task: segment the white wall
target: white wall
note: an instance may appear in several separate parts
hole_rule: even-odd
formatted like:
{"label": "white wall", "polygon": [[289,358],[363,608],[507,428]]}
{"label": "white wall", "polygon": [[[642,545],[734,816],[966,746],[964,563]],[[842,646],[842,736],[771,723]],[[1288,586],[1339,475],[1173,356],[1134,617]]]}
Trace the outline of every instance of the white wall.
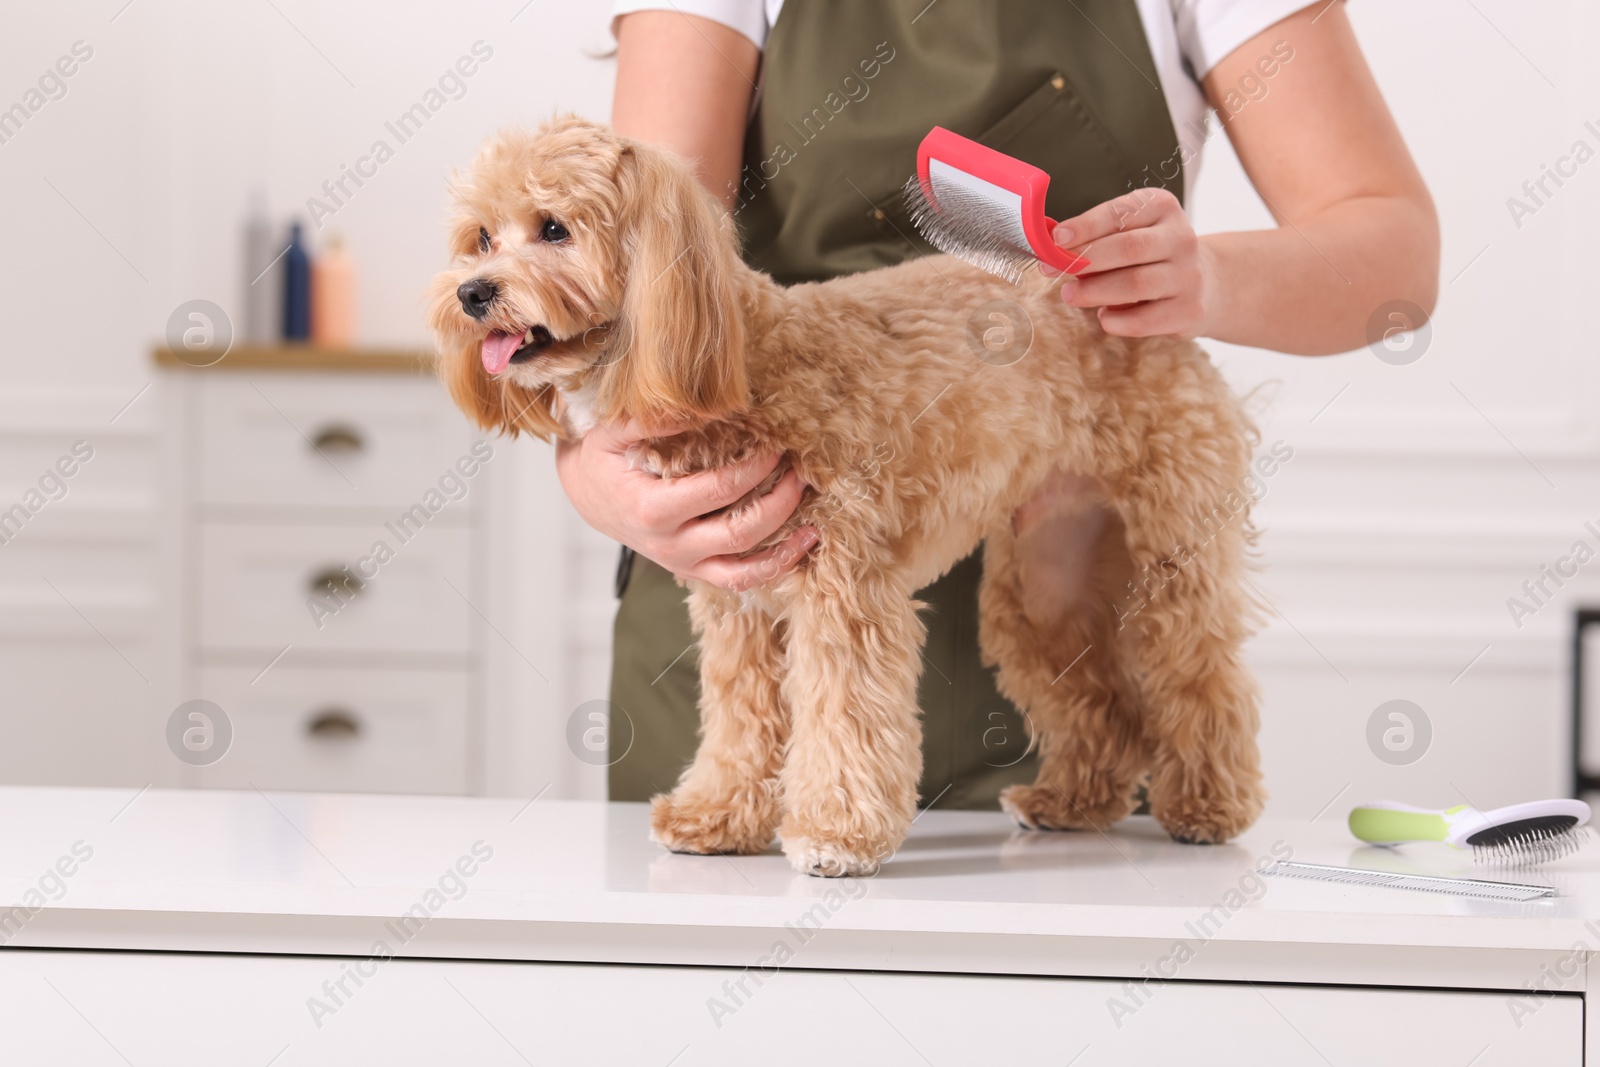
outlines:
{"label": "white wall", "polygon": [[[1295,359],[1220,345],[1209,346],[1240,387],[1273,382],[1262,428],[1266,441],[1282,438],[1297,450],[1259,511],[1267,571],[1259,583],[1282,613],[1252,649],[1268,695],[1263,736],[1275,813],[1311,817],[1345,788],[1329,819],[1366,794],[1442,804],[1494,804],[1563,793],[1566,788],[1568,647],[1573,603],[1600,599],[1600,568],[1590,567],[1519,630],[1504,604],[1525,580],[1569,550],[1588,520],[1600,518],[1595,461],[1600,440],[1594,335],[1587,322],[1600,273],[1588,246],[1600,220],[1600,163],[1589,163],[1532,217],[1515,226],[1505,201],[1581,138],[1599,150],[1600,100],[1591,55],[1597,14],[1590,4],[1436,3],[1348,5],[1364,48],[1437,201],[1443,225],[1443,285],[1427,353],[1411,366],[1390,366],[1366,350],[1332,359]],[[1268,225],[1269,218],[1221,137],[1214,141],[1193,206],[1202,231]],[[1368,751],[1364,726],[1376,707],[1389,699],[1409,699],[1424,708],[1435,730],[1431,751],[1413,766],[1389,767]]]}
{"label": "white wall", "polygon": [[[297,211],[480,38],[495,52],[449,104],[332,218],[360,263],[362,339],[384,344],[425,344],[419,295],[440,260],[446,177],[493,128],[570,109],[602,118],[608,111],[611,64],[584,54],[606,48],[604,0],[394,5],[277,0],[267,5],[107,0],[89,7],[19,9],[0,41],[0,106],[81,38],[95,55],[0,153],[5,236],[0,252],[0,507],[7,504],[76,438],[98,450],[67,496],[0,554],[0,780],[145,783],[158,767],[162,644],[155,622],[155,411],[146,397],[109,422],[148,382],[147,350],[177,303],[200,296],[236,308],[242,288],[238,227],[251,187],[264,187],[276,212]],[[1428,353],[1412,366],[1388,366],[1366,351],[1317,361],[1212,346],[1241,390],[1263,382],[1262,434],[1296,449],[1259,511],[1266,567],[1258,583],[1282,613],[1251,649],[1269,697],[1263,735],[1275,814],[1307,818],[1372,793],[1432,803],[1500,803],[1564,790],[1568,617],[1580,591],[1600,600],[1600,565],[1592,566],[1519,630],[1504,601],[1600,518],[1594,461],[1600,441],[1594,347],[1583,327],[1600,275],[1588,247],[1600,230],[1600,161],[1586,166],[1538,213],[1515,226],[1504,202],[1581,137],[1600,150],[1600,97],[1586,49],[1600,28],[1592,5],[1417,2],[1351,5],[1364,46],[1438,201],[1444,224],[1444,287]],[[490,791],[598,795],[602,778],[568,757],[559,730],[573,706],[605,693],[611,548],[577,525],[555,485],[544,446],[519,444],[495,471],[501,490],[496,536],[510,563],[488,613],[515,648],[496,644]],[[1192,204],[1202,231],[1269,224],[1269,218],[1220,137],[1213,140]],[[1384,765],[1367,749],[1366,722],[1378,704],[1399,697],[1421,704],[1435,728],[1431,751],[1411,767]]]}

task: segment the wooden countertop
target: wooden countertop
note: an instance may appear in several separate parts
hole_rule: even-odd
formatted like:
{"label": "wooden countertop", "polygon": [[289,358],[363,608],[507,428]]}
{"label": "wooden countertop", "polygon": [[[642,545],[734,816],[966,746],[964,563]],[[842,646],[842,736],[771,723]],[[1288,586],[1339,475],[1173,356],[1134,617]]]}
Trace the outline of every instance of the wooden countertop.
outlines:
{"label": "wooden countertop", "polygon": [[311,345],[282,345],[264,346],[234,345],[222,355],[206,352],[177,352],[165,346],[157,346],[152,353],[152,359],[159,367],[183,370],[209,369],[216,370],[285,370],[300,371],[406,373],[432,374],[436,368],[436,355],[426,350],[370,348],[343,349],[321,348]]}

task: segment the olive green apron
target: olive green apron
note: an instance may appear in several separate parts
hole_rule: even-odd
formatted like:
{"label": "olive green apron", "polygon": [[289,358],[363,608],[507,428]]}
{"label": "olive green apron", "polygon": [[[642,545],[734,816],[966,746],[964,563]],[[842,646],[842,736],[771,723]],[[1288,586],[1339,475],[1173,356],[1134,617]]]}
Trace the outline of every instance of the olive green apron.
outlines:
{"label": "olive green apron", "polygon": [[[1134,0],[787,0],[767,42],[759,96],[748,130],[736,209],[748,263],[788,285],[892,265],[929,252],[907,219],[898,192],[915,167],[917,145],[938,124],[1040,167],[1052,176],[1046,210],[1058,221],[1172,173],[1168,186],[1181,197],[1178,143]],[[995,689],[992,671],[980,663],[977,634],[981,549],[918,595],[929,604],[925,670],[918,690],[924,725],[923,804],[993,810],[1001,787],[1035,778],[1022,717]],[[697,656],[681,589],[661,567],[625,551],[619,570],[611,696],[615,724],[625,715],[630,726],[611,730],[609,794],[613,800],[642,800],[671,788],[697,748]]]}

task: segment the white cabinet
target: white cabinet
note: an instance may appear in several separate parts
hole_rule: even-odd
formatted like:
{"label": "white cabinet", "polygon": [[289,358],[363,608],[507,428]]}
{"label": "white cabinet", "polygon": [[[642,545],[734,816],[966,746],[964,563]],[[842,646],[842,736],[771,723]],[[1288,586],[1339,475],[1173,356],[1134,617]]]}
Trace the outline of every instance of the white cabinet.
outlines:
{"label": "white cabinet", "polygon": [[467,601],[472,566],[471,529],[441,521],[401,541],[389,523],[264,524],[207,522],[200,524],[197,569],[199,581],[198,624],[203,646],[210,649],[280,649],[287,643],[329,651],[466,655],[471,648],[471,608]]}
{"label": "white cabinet", "polygon": [[222,708],[233,734],[229,750],[219,761],[184,766],[180,780],[189,785],[301,790],[460,793],[482,789],[483,602],[486,501],[494,449],[470,428],[420,355],[241,349],[211,367],[195,368],[157,357],[169,403],[164,541],[169,545],[167,590],[177,633],[179,701],[204,698]]}
{"label": "white cabinet", "polygon": [[1556,997],[1519,1029],[1498,994],[1257,984],[1182,983],[1165,987],[1119,1028],[1106,1011],[1122,984],[1106,980],[785,970],[756,982],[739,969],[212,955],[10,952],[0,955],[0,996],[18,1021],[0,1030],[0,1061],[44,1067],[117,1062],[107,1045],[133,1062],[210,1067],[221,1063],[342,1064],[549,1064],[636,1067],[643,1065],[810,1065],[829,1061],[881,1065],[1073,1064],[1080,1066],[1174,1063],[1194,1067],[1326,1067],[1326,1063],[1384,1067],[1431,1065],[1581,1067],[1584,1004],[1579,996]]}
{"label": "white cabinet", "polygon": [[328,789],[388,793],[462,793],[467,791],[467,724],[472,695],[472,675],[464,670],[396,668],[286,667],[279,666],[253,681],[257,667],[210,667],[200,670],[198,690],[229,712],[234,737],[227,757],[197,770],[198,784],[225,788]]}
{"label": "white cabinet", "polygon": [[467,450],[471,440],[466,424],[428,368],[420,362],[412,373],[387,369],[379,372],[226,370],[233,355],[198,376],[202,401],[197,413],[200,442],[198,496],[205,504],[256,509],[271,507],[373,507],[395,511],[412,505]]}

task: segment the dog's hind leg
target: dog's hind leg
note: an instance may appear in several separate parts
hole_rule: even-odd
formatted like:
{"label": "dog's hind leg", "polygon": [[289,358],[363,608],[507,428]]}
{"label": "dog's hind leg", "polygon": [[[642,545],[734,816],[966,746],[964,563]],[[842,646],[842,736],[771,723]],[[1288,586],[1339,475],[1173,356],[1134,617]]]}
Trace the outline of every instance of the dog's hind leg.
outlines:
{"label": "dog's hind leg", "polygon": [[[1176,840],[1195,843],[1224,842],[1254,823],[1265,801],[1256,736],[1259,720],[1257,687],[1242,658],[1254,611],[1243,588],[1248,530],[1243,466],[1236,480],[1223,470],[1165,470],[1159,461],[1146,465],[1148,478],[1135,483],[1135,499],[1122,507],[1143,606],[1128,617],[1125,641],[1139,680],[1146,732],[1152,743],[1151,811]],[[1148,489],[1144,508],[1137,503]]]}
{"label": "dog's hind leg", "polygon": [[1137,713],[1117,676],[1115,622],[1105,587],[1126,569],[1120,522],[1105,506],[1092,480],[1056,475],[1062,489],[1047,514],[1030,516],[1019,537],[1009,525],[992,532],[985,545],[985,571],[980,593],[980,641],[985,662],[998,667],[998,687],[1023,713],[1040,753],[1036,783],[1009,787],[1001,793],[1001,806],[1024,828],[1055,830],[1105,828],[1133,810],[1136,786],[1145,768],[1145,749]]}
{"label": "dog's hind leg", "polygon": [[778,687],[783,667],[784,624],[754,606],[741,607],[737,596],[698,590],[689,596],[691,619],[700,636],[701,744],[673,792],[652,800],[651,838],[673,851],[695,853],[758,853],[772,842],[779,818],[778,775],[789,727]]}
{"label": "dog's hind leg", "polygon": [[921,765],[921,725],[918,717],[917,688],[925,630],[910,594],[882,575],[845,567],[829,557],[826,538],[807,565],[806,588],[791,607],[788,669],[782,686],[792,720],[792,742],[781,775],[785,813],[780,829],[784,850],[797,871],[820,876],[870,875],[899,845],[914,818]]}

